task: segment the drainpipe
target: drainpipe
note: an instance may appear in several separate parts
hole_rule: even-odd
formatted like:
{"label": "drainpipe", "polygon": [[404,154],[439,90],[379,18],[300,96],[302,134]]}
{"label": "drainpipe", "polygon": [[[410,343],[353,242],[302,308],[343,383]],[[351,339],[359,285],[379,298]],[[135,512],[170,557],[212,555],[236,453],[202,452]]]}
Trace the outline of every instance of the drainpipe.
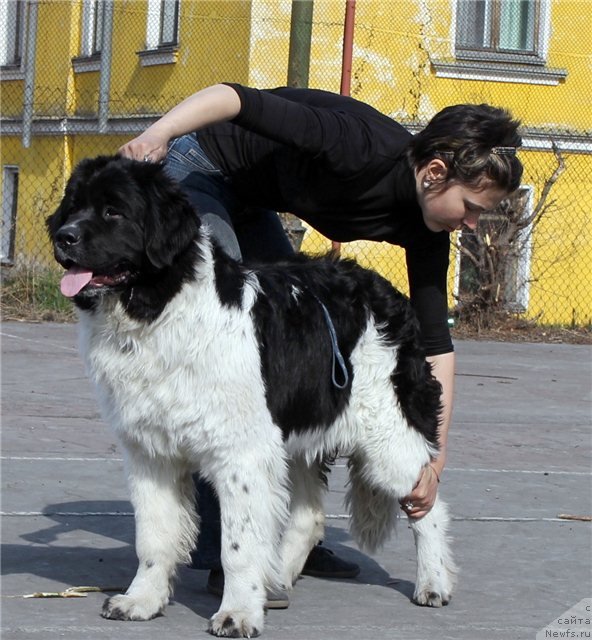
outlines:
{"label": "drainpipe", "polygon": [[112,49],[113,13],[114,2],[105,2],[103,5],[103,24],[101,48],[100,69],[100,78],[98,108],[98,115],[99,133],[105,133],[107,129],[109,116],[110,83],[111,75]]}
{"label": "drainpipe", "polygon": [[36,59],[36,45],[37,27],[38,5],[37,0],[32,0],[28,5],[27,34],[26,42],[25,59],[24,92],[22,144],[24,148],[29,148],[31,143],[32,127],[34,112],[35,79]]}
{"label": "drainpipe", "polygon": [[[340,93],[346,96],[350,96],[351,88],[351,78],[353,54],[353,44],[355,21],[355,0],[346,0],[346,6],[344,24],[343,50],[342,57],[342,69]],[[341,254],[341,242],[332,241],[332,252],[338,256]]]}

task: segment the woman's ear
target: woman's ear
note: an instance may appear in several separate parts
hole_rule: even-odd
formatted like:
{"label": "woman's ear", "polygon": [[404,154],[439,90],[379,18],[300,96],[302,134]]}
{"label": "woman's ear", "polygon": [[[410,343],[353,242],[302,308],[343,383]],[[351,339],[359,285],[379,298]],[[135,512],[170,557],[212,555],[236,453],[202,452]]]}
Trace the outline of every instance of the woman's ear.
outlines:
{"label": "woman's ear", "polygon": [[434,158],[426,165],[425,170],[424,179],[432,183],[444,183],[448,175],[448,169],[445,163],[440,159]]}

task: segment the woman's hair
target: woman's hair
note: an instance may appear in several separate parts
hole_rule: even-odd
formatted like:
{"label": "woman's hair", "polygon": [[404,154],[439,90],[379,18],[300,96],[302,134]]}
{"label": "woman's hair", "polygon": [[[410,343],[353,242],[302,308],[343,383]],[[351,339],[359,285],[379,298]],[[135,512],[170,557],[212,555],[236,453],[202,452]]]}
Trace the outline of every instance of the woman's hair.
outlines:
{"label": "woman's hair", "polygon": [[448,167],[447,181],[453,179],[471,185],[477,184],[484,178],[488,178],[501,188],[509,192],[516,190],[520,184],[523,168],[521,162],[516,156],[516,150],[523,143],[517,129],[521,123],[513,118],[508,111],[485,104],[462,104],[447,107],[436,114],[424,129],[411,139],[409,150],[409,157],[415,168],[419,169],[428,164],[433,158],[440,158]]}

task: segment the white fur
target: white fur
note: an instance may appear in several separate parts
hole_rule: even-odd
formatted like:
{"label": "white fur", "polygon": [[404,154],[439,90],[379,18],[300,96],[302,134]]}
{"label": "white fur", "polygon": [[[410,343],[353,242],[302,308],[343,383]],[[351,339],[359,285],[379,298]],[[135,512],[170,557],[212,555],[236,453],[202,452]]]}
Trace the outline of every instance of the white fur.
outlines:
{"label": "white fur", "polygon": [[[93,312],[81,311],[80,342],[91,379],[95,382],[103,415],[113,425],[126,450],[126,463],[137,526],[136,545],[140,568],[127,593],[107,600],[103,616],[128,619],[148,619],[162,612],[168,600],[176,565],[187,562],[198,532],[190,473],[198,471],[214,485],[220,499],[222,524],[222,559],[226,584],[220,610],[210,620],[210,631],[219,636],[238,634],[247,638],[262,630],[266,586],[293,585],[312,546],[323,536],[322,488],[316,462],[335,450],[351,457],[351,485],[346,500],[352,512],[352,533],[361,545],[375,550],[393,530],[398,512],[398,500],[409,493],[433,452],[423,436],[407,424],[398,404],[390,377],[396,362],[396,350],[381,343],[377,328],[370,322],[350,358],[355,373],[349,406],[331,428],[310,431],[283,442],[280,429],[274,424],[267,406],[256,335],[250,310],[259,290],[255,274],[248,280],[242,310],[222,305],[215,290],[212,257],[198,266],[194,280],[186,284],[152,324],[132,320],[115,297],[106,296]],[[445,535],[447,516],[441,504],[413,528],[417,540],[418,563],[417,599],[423,604],[443,604],[450,596],[454,570]],[[211,257],[207,240],[201,250]]]}

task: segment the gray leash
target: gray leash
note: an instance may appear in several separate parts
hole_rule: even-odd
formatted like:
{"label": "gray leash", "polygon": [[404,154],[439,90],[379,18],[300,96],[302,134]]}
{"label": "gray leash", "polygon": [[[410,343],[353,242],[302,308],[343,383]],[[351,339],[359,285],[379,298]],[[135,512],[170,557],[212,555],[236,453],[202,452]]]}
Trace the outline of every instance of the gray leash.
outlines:
{"label": "gray leash", "polygon": [[[314,293],[313,295],[322,308],[332,344],[332,382],[335,387],[339,389],[343,389],[347,387],[349,380],[349,376],[345,361],[340,351],[338,343],[336,331],[330,315],[326,307],[323,303]],[[338,364],[341,370],[344,382],[341,384],[337,382],[336,375],[336,365]]]}

